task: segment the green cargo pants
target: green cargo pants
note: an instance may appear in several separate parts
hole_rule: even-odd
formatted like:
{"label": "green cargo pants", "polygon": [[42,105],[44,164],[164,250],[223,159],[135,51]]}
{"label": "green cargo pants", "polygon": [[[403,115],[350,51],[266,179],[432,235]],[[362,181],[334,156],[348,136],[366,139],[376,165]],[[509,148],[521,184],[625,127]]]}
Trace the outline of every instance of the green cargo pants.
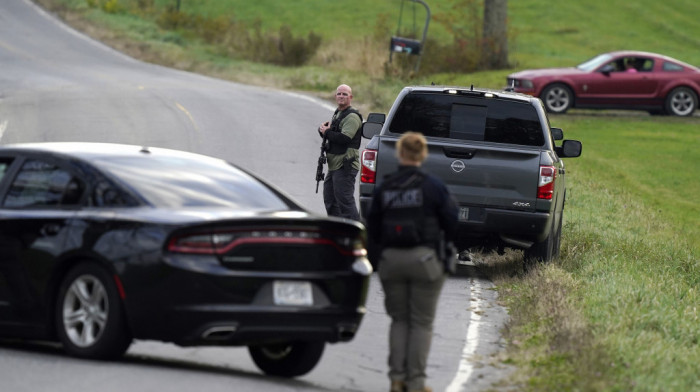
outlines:
{"label": "green cargo pants", "polygon": [[409,390],[421,390],[425,385],[427,360],[431,344],[433,323],[439,298],[445,279],[444,268],[433,248],[424,246],[409,248],[388,248],[383,251],[380,259],[378,272],[385,295],[385,308],[392,321],[389,336],[389,378],[393,381],[403,381]]}

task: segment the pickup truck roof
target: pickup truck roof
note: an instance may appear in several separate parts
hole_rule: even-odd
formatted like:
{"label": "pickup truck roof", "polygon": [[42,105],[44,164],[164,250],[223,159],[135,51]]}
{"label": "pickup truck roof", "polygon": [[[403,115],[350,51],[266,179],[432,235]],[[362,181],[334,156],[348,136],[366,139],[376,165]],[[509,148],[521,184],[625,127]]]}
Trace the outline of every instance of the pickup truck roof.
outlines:
{"label": "pickup truck roof", "polygon": [[470,86],[472,87],[443,85],[419,85],[417,86],[409,86],[404,88],[404,90],[413,91],[444,92],[454,91],[454,93],[463,94],[469,94],[480,95],[491,94],[495,97],[517,100],[524,102],[529,102],[539,99],[526,94],[518,93],[512,91],[481,88]]}

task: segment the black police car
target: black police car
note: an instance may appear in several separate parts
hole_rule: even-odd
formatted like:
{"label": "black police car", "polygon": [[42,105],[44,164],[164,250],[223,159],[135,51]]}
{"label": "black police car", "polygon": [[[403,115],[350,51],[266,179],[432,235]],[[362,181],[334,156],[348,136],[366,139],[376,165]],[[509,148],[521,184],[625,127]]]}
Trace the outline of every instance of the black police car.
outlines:
{"label": "black police car", "polygon": [[317,216],[307,212],[274,187],[239,168],[219,159],[179,151],[124,145],[92,143],[41,143],[0,146],[0,336],[59,340],[67,352],[80,357],[106,359],[122,356],[133,339],[161,340],[182,345],[247,345],[254,362],[266,373],[292,378],[310,371],[320,359],[326,343],[352,340],[362,320],[371,267],[366,259],[364,227],[359,223]]}

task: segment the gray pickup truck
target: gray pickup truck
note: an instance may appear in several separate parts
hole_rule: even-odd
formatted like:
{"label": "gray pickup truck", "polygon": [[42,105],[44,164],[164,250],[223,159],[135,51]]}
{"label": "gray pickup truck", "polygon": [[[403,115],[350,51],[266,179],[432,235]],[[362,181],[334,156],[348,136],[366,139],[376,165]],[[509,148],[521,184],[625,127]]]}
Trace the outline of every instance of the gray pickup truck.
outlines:
{"label": "gray pickup truck", "polygon": [[460,227],[457,244],[460,250],[475,247],[502,251],[507,247],[524,249],[525,261],[549,261],[559,255],[563,213],[566,195],[564,162],[560,158],[581,156],[582,144],[575,140],[564,140],[558,147],[554,140],[563,140],[563,130],[551,127],[544,106],[538,98],[512,92],[458,87],[414,86],[403,88],[387,115],[372,112],[362,127],[363,137],[371,139],[361,154],[360,207],[363,218],[367,214],[375,186],[381,183],[384,176],[398,169],[395,144],[404,131],[422,132],[428,140],[429,155],[422,167],[445,182],[458,203]]}

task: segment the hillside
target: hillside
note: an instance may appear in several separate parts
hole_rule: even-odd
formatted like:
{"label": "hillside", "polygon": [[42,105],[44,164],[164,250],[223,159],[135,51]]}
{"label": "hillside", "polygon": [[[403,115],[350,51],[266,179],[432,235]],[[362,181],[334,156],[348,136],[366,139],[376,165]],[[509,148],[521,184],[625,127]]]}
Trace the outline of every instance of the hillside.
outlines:
{"label": "hillside", "polygon": [[[510,50],[512,62],[518,67],[540,67],[565,65],[581,62],[600,52],[623,49],[642,50],[666,54],[697,66],[700,62],[700,24],[696,19],[700,12],[700,2],[693,0],[670,0],[666,1],[644,0],[621,2],[605,0],[590,0],[578,2],[553,2],[545,0],[511,0],[508,5],[511,44]],[[386,47],[390,35],[397,31],[402,1],[354,0],[351,7],[346,3],[323,0],[296,0],[292,2],[281,2],[277,0],[214,0],[202,1],[182,0],[181,12],[208,15],[222,15],[250,23],[259,19],[264,30],[276,30],[283,25],[289,25],[295,33],[305,35],[311,31],[322,36],[330,44],[347,39],[359,39],[367,35],[375,35],[377,27],[386,34]],[[427,36],[442,40],[451,39],[440,17],[462,11],[467,19],[454,22],[467,31],[473,28],[479,21],[470,20],[473,9],[481,7],[481,1],[467,0],[427,0],[432,16]],[[417,32],[421,33],[425,19],[424,8],[406,0],[401,20],[403,29],[411,32],[415,23]],[[157,0],[155,4],[163,7],[174,4],[172,0]]]}

